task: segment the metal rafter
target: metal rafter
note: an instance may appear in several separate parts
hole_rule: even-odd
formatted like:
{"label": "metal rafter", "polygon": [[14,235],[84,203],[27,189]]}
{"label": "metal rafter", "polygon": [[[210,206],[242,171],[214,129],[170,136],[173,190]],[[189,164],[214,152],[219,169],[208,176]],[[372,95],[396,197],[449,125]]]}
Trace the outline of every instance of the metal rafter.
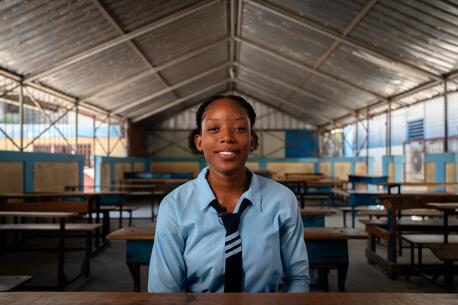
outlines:
{"label": "metal rafter", "polygon": [[229,0],[230,10],[229,15],[229,27],[230,25],[229,33],[230,37],[229,50],[229,62],[230,60],[229,72],[230,78],[231,80],[229,84],[229,89],[230,91],[234,89],[233,82],[234,77],[235,79],[233,64],[235,61],[235,39],[234,41],[235,35],[235,17],[235,1],[237,0]]}
{"label": "metal rafter", "polygon": [[98,45],[94,47],[55,63],[43,70],[34,72],[25,77],[24,81],[27,83],[43,77],[90,57],[100,53],[106,50],[119,45],[128,41],[174,22],[178,20],[193,14],[210,6],[220,2],[220,0],[214,0],[210,1],[206,1],[182,10],[160,19],[144,26],[138,29]]}
{"label": "metal rafter", "polygon": [[255,43],[242,38],[236,37],[235,40],[243,45],[249,46],[251,48],[255,50],[268,55],[274,58],[287,63],[302,70],[316,75],[333,83],[337,82],[341,85],[351,89],[356,90],[370,94],[380,99],[384,98],[383,96],[377,93],[364,88],[355,84],[349,82],[338,77],[313,69],[313,67],[304,64],[283,54],[278,53],[264,46],[259,45]]}
{"label": "metal rafter", "polygon": [[[369,0],[362,9],[351,21],[347,26],[342,33],[342,36],[345,37],[349,35],[356,26],[368,13],[371,9],[377,2],[379,0]],[[313,70],[317,71],[320,67],[329,57],[338,46],[341,43],[337,40],[334,40],[332,44],[330,45],[319,59],[313,66]],[[299,87],[303,87],[308,81],[311,75],[309,73],[305,78]],[[294,93],[293,92],[287,97],[288,101]]]}
{"label": "metal rafter", "polygon": [[[299,120],[308,126],[309,129],[317,129],[317,126],[309,123],[307,122],[302,118],[296,114],[292,114],[284,110],[273,104],[252,96],[244,91],[239,89],[235,89],[238,93],[247,97],[251,100],[253,100],[263,104],[267,105],[272,108],[276,111],[284,113],[295,118]],[[286,105],[286,102],[283,102],[280,98],[273,96],[272,99],[274,99]],[[306,111],[300,110],[300,112],[308,114],[311,114]],[[238,82],[242,83],[243,82],[235,78],[235,82],[238,83]],[[270,94],[268,93],[263,92],[265,95],[270,96]],[[259,116],[261,117],[257,117],[257,119],[260,119],[264,116]],[[251,86],[250,89],[252,89]],[[270,112],[269,115],[271,114]]]}
{"label": "metal rafter", "polygon": [[[32,101],[35,106],[36,106],[49,122],[51,127],[52,126],[53,126],[61,136],[73,152],[77,152],[77,149],[73,147],[70,142],[59,128],[55,125],[58,121],[53,121],[53,120],[46,112],[42,107],[40,103],[35,99],[28,89],[26,85],[25,87],[26,92],[27,90],[28,96]],[[67,109],[66,113],[67,113],[71,110]],[[28,147],[29,145],[25,146]],[[35,141],[35,139],[32,140]],[[76,110],[76,105],[75,108]]]}
{"label": "metal rafter", "polygon": [[[46,93],[65,101],[69,103],[72,107],[78,100],[78,98],[67,94],[57,90],[38,83],[31,82],[27,84],[27,86]],[[107,110],[92,104],[82,101],[79,102],[81,108],[90,111],[91,113],[95,113],[101,115],[107,115]],[[15,74],[1,68],[0,69],[0,75],[18,82],[22,82],[23,76]],[[123,117],[117,116],[118,119],[124,119]]]}
{"label": "metal rafter", "polygon": [[197,91],[192,94],[182,97],[171,103],[169,103],[151,111],[144,114],[133,119],[132,122],[137,122],[142,120],[153,115],[166,110],[170,108],[180,104],[201,94],[205,93],[222,85],[227,83],[230,79],[226,79],[224,80],[216,83],[206,87]]}
{"label": "metal rafter", "polygon": [[81,98],[83,101],[87,101],[114,90],[125,87],[125,86],[143,79],[165,69],[173,66],[191,58],[200,55],[229,41],[229,38],[225,38],[208,45],[191,51],[158,65],[152,69],[136,74],[125,79],[108,84],[94,89],[93,92]]}
{"label": "metal rafter", "polygon": [[261,72],[247,66],[235,63],[234,65],[243,69],[249,72],[257,75],[262,78],[266,79],[275,83],[282,86],[306,96],[335,107],[338,107],[347,111],[353,111],[355,110],[344,105],[338,103],[334,101],[331,101],[321,96],[306,90],[290,84],[280,80],[274,77]]}
{"label": "metal rafter", "polygon": [[[157,76],[160,81],[161,81],[166,88],[170,86],[159,72],[155,68],[151,62],[139,48],[132,39],[127,42],[129,46],[137,55],[148,68],[149,70],[153,70]],[[92,0],[93,3],[102,14],[116,30],[120,35],[125,35],[126,33],[121,27],[114,19],[105,7],[101,4],[99,0]],[[178,95],[172,90],[171,91],[178,99]]]}
{"label": "metal rafter", "polygon": [[264,88],[257,84],[253,82],[246,80],[235,79],[237,80],[235,81],[239,83],[242,85],[247,85],[251,88],[250,89],[258,92],[261,94],[267,95],[268,97],[273,99],[282,104],[287,105],[299,111],[304,114],[308,114],[325,121],[330,123],[333,119],[329,117],[324,114],[323,114],[318,111],[307,109],[296,104],[290,101],[284,100],[283,98],[279,97],[272,93],[270,93],[268,89]]}
{"label": "metal rafter", "polygon": [[344,36],[339,33],[324,27],[304,17],[293,14],[286,10],[262,0],[244,0],[249,3],[264,10],[269,12],[314,31],[322,35],[329,37],[347,45],[357,48],[378,57],[382,57],[388,61],[397,63],[399,65],[403,66],[410,71],[414,72],[420,76],[431,79],[440,80],[441,76],[425,70],[406,62],[402,61],[387,54],[380,50]]}
{"label": "metal rafter", "polygon": [[179,88],[199,79],[203,78],[228,66],[230,64],[226,63],[205,71],[199,74],[185,80],[167,88],[160,90],[142,98],[138,100],[127,102],[124,106],[118,107],[111,113],[116,114],[120,113],[151,100],[162,95],[171,91]]}

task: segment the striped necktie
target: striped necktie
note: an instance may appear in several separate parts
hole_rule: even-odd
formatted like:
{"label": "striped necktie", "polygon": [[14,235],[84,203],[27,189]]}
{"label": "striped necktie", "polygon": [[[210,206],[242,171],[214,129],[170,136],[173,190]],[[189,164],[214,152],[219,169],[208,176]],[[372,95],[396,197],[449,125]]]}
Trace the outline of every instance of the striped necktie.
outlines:
{"label": "striped necktie", "polygon": [[242,245],[239,231],[240,217],[243,212],[251,203],[248,199],[244,198],[239,209],[238,213],[226,213],[226,209],[221,206],[216,199],[209,204],[217,211],[218,215],[221,219],[226,230],[225,243],[225,279],[224,292],[242,292],[243,265],[242,260]]}

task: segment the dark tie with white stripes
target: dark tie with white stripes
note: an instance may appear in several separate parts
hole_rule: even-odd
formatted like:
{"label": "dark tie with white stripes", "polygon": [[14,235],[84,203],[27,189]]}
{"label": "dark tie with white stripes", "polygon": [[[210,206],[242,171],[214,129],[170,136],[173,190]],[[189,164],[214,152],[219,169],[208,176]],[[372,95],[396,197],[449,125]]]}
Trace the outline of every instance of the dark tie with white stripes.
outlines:
{"label": "dark tie with white stripes", "polygon": [[238,213],[233,213],[227,214],[225,208],[222,208],[216,199],[209,204],[216,210],[224,225],[226,230],[225,245],[225,292],[242,292],[242,277],[243,273],[242,254],[242,246],[239,231],[240,217],[243,212],[251,203],[248,199],[244,198],[239,209]]}

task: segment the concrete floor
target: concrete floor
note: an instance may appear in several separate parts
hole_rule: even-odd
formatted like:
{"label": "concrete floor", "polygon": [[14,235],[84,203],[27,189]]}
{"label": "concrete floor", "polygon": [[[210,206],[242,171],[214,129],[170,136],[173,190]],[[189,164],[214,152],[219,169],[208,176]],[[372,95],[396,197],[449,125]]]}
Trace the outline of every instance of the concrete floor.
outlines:
{"label": "concrete floor", "polygon": [[[413,276],[408,283],[403,276],[395,280],[389,279],[382,270],[375,266],[368,264],[364,252],[367,242],[362,240],[349,241],[349,250],[350,264],[347,277],[346,288],[348,292],[446,292],[442,288],[419,276]],[[66,287],[65,291],[132,291],[133,287],[131,277],[125,262],[125,241],[112,241],[91,259],[91,276],[87,278],[82,277]],[[17,275],[26,274],[33,275],[33,279],[21,288],[21,290],[29,290],[31,285],[46,285],[55,283],[56,277],[56,254],[47,252],[17,252],[0,255],[0,275]],[[65,269],[69,277],[78,272],[82,258],[82,254],[78,252],[71,252],[66,257]],[[340,213],[326,218],[326,227],[342,227],[342,217]],[[337,291],[336,272],[331,270],[329,278],[330,291]],[[141,271],[142,275],[142,291],[146,291],[148,267],[144,266]],[[152,226],[151,220],[135,218],[134,226]],[[150,210],[146,207],[136,211],[136,216],[145,216],[150,215]],[[436,260],[427,249],[424,254],[425,262]],[[410,256],[407,249],[401,259],[407,262]],[[113,220],[112,229],[117,228],[118,224],[117,220]],[[386,248],[380,247],[381,254]],[[311,291],[320,291],[317,287]],[[359,223],[358,227],[363,228]]]}

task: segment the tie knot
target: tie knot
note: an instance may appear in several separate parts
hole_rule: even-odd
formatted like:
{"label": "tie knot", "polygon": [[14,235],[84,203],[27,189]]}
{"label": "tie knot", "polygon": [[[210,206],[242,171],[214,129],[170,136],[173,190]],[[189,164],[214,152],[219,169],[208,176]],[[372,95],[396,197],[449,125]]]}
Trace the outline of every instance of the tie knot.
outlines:
{"label": "tie knot", "polygon": [[231,234],[236,231],[238,230],[240,222],[240,218],[245,209],[251,204],[250,200],[244,198],[241,204],[237,213],[226,213],[226,209],[221,206],[216,199],[211,202],[210,204],[216,211],[221,219],[226,230],[226,234]]}

